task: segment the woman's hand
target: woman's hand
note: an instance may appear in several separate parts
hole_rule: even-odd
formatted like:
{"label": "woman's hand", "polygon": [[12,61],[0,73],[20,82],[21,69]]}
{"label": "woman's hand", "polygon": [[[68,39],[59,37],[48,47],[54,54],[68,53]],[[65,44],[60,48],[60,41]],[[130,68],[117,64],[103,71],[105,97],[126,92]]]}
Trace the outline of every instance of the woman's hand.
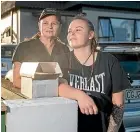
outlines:
{"label": "woman's hand", "polygon": [[98,109],[93,99],[85,93],[83,91],[79,91],[78,96],[77,94],[77,99],[78,103],[81,113],[88,115],[97,114],[98,113]]}

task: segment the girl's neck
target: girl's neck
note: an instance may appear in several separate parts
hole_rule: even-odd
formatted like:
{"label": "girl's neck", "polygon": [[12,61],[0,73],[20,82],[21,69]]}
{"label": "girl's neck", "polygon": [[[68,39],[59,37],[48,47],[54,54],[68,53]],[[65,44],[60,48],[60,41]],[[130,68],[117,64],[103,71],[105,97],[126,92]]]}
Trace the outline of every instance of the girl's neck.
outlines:
{"label": "girl's neck", "polygon": [[93,61],[93,54],[91,54],[92,52],[91,47],[89,44],[88,46],[79,48],[78,49],[74,49],[74,54],[76,58],[77,60],[78,58],[78,60],[81,64],[85,65],[89,66],[87,65],[92,65]]}

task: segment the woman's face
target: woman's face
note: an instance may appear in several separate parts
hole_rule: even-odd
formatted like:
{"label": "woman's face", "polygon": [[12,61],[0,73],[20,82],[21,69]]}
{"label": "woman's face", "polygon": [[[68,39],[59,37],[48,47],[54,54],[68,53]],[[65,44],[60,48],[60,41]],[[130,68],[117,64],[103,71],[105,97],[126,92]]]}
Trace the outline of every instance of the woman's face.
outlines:
{"label": "woman's face", "polygon": [[76,49],[77,48],[84,47],[88,45],[91,38],[92,39],[94,36],[94,32],[89,30],[89,28],[87,22],[83,20],[77,19],[75,20],[73,20],[70,24],[68,29],[68,33],[67,38],[68,42],[71,47]]}
{"label": "woman's face", "polygon": [[41,33],[41,36],[48,38],[50,38],[56,36],[57,36],[58,30],[59,30],[60,22],[58,21],[56,16],[54,15],[50,15],[52,16],[48,16],[42,19],[39,23],[39,29]]}

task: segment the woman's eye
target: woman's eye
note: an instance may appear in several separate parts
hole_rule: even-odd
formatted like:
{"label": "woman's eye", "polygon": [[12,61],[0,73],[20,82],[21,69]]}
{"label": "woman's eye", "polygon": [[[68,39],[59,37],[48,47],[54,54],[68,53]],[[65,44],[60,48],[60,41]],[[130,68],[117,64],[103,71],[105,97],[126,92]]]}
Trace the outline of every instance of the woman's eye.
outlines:
{"label": "woman's eye", "polygon": [[68,31],[68,33],[71,33],[71,31]]}
{"label": "woman's eye", "polygon": [[76,29],[76,31],[81,31],[81,29]]}
{"label": "woman's eye", "polygon": [[52,23],[52,25],[57,25],[57,23]]}
{"label": "woman's eye", "polygon": [[46,23],[42,23],[45,25],[49,24],[45,22]]}

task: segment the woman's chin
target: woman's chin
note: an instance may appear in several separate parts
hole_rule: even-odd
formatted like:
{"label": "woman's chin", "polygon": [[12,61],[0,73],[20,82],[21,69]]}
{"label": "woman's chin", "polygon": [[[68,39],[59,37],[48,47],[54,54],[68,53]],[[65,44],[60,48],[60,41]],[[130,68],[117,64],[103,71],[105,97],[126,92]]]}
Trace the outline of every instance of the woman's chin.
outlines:
{"label": "woman's chin", "polygon": [[43,37],[50,39],[55,38],[55,36],[53,35],[46,35]]}

